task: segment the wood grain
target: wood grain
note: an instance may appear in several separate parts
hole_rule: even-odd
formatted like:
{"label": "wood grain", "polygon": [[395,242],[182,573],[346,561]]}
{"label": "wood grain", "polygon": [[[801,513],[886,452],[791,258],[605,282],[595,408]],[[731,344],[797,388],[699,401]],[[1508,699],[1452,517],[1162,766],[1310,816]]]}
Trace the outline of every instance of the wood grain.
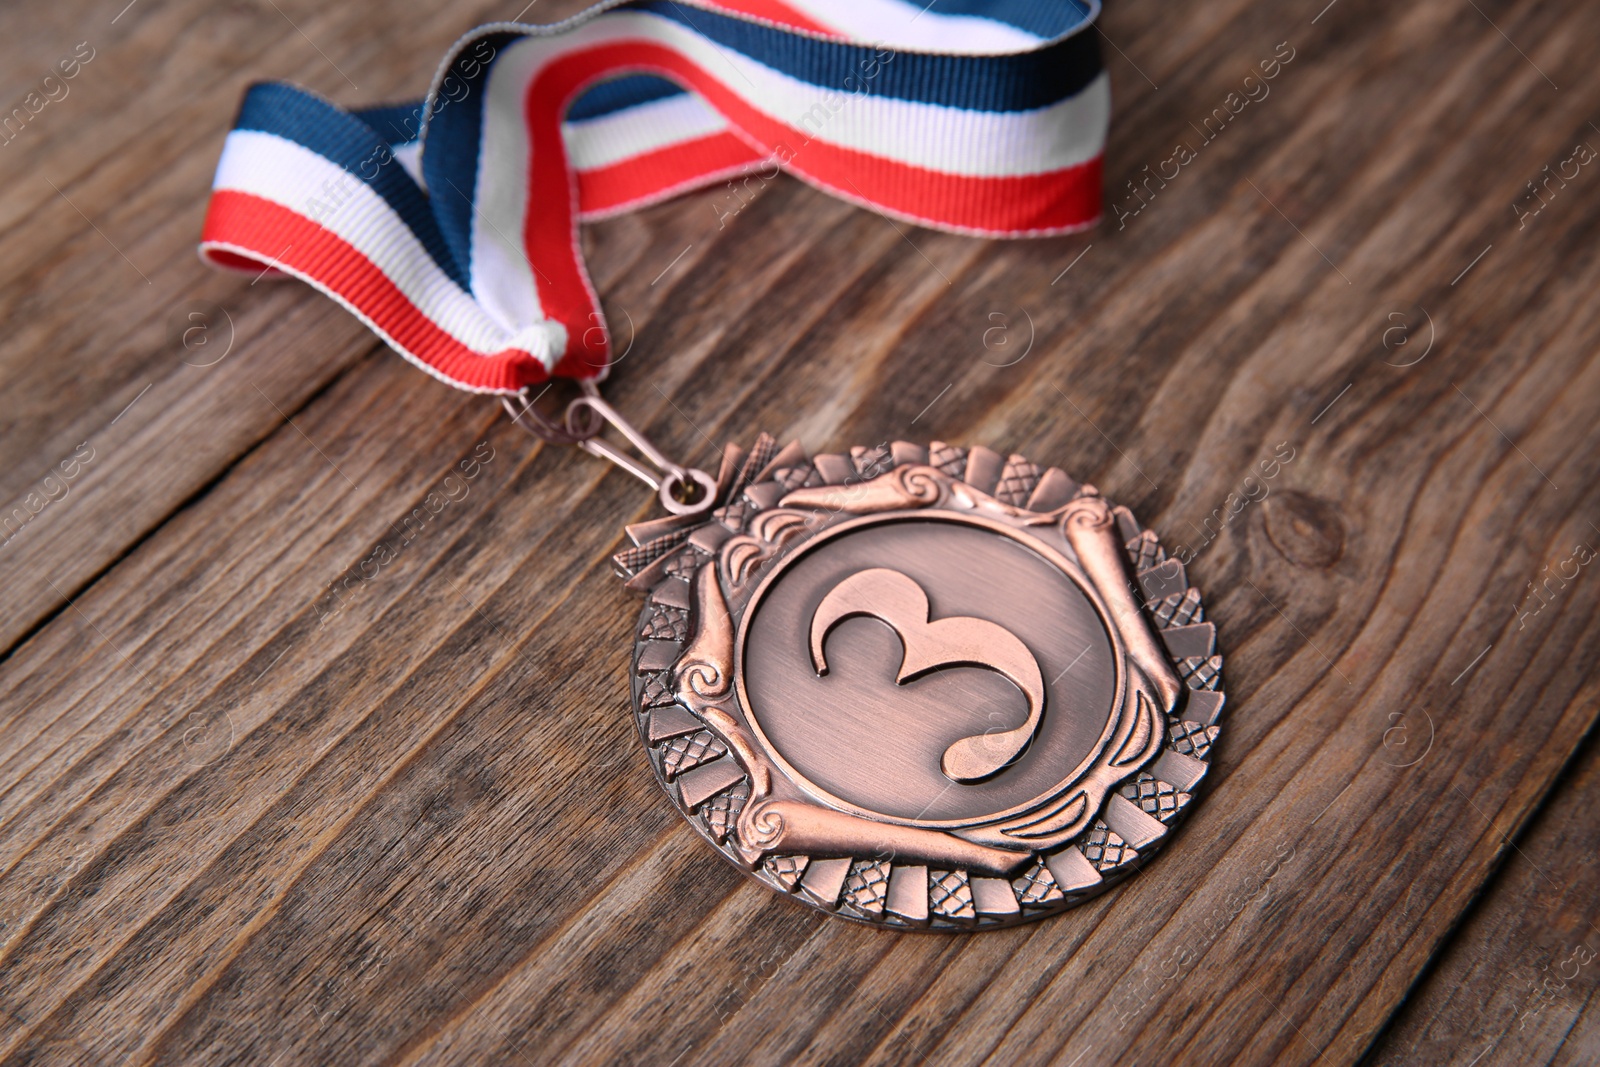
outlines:
{"label": "wood grain", "polygon": [[[590,266],[617,331],[636,335],[607,395],[673,453],[695,463],[764,429],[823,449],[909,437],[982,443],[1062,464],[1189,548],[1227,659],[1230,701],[1206,800],[1156,863],[1118,891],[1052,921],[971,937],[891,934],[827,920],[744,881],[671,814],[634,745],[623,684],[635,605],[603,562],[650,503],[625,477],[580,454],[536,446],[488,404],[425,379],[306,288],[210,276],[192,255],[209,173],[239,90],[254,77],[295,78],[350,104],[415,92],[458,32],[507,8],[144,0],[123,14],[72,3],[0,12],[0,84],[14,95],[81,39],[98,49],[71,90],[0,151],[1,497],[14,503],[82,442],[96,451],[82,476],[0,553],[0,1063],[1309,1063],[1590,1062],[1595,965],[1535,997],[1580,942],[1600,949],[1591,806],[1600,584],[1587,566],[1527,614],[1527,584],[1600,537],[1598,172],[1587,166],[1520,228],[1513,205],[1580,140],[1600,145],[1600,74],[1589,54],[1600,11],[1574,3],[1266,4],[1113,4],[1104,19],[1117,111],[1108,153],[1108,223],[1078,238],[998,244],[905,227],[780,177],[720,227],[717,189],[585,229]],[[1117,206],[1282,41],[1295,55],[1257,100],[1120,225]],[[334,613],[327,595],[465,458],[491,452],[466,496],[434,517]],[[204,300],[233,317],[232,349],[210,368],[184,363],[167,320]],[[1206,522],[1280,442],[1295,450],[1269,492],[1206,541]]]}
{"label": "wood grain", "polygon": [[1544,808],[1522,835],[1478,903],[1371,1051],[1372,1064],[1420,1062],[1495,1065],[1530,1063],[1581,1064],[1600,1061],[1600,1017],[1592,969],[1600,959],[1600,939],[1595,906],[1600,897],[1600,830],[1592,816],[1600,791],[1600,736],[1592,730]]}

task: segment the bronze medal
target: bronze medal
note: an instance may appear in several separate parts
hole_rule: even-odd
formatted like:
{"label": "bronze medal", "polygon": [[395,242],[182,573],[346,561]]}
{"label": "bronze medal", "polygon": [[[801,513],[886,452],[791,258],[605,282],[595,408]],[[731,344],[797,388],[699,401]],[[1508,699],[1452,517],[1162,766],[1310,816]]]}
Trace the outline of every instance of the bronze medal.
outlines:
{"label": "bronze medal", "polygon": [[[579,223],[737,176],[768,182],[784,169],[880,214],[962,234],[1020,238],[1072,233],[1097,222],[1109,87],[1087,5],[1058,5],[1024,25],[979,9],[914,30],[877,17],[870,41],[840,4],[838,25],[707,8],[695,14],[603,4],[558,27],[488,24],[457,41],[423,101],[351,112],[287,84],[253,85],[220,162],[201,252],[218,267],[299,276],[340,301],[411,361],[453,386],[500,398],[515,421],[546,442],[573,445],[618,464],[655,490],[669,517],[630,528],[635,547],[617,558],[630,584],[645,594],[632,673],[637,722],[658,778],[687,818],[742,870],[821,909],[862,921],[938,928],[1005,924],[1063,909],[1126,875],[1157,847],[1203,777],[1222,702],[1213,633],[1182,570],[1129,515],[1061,472],[978,448],[888,446],[810,458],[797,446],[727,450],[719,478],[673,463],[597,394],[618,356],[582,256]],[[535,403],[559,379],[582,389],[556,418]],[[725,86],[697,58],[710,47],[741,75]],[[863,111],[833,124],[847,96]],[[618,429],[637,456],[600,436]]]}
{"label": "bronze medal", "polygon": [[[1127,874],[1158,846],[1203,776],[1221,702],[1213,633],[1182,570],[1129,515],[1061,472],[985,450],[899,444],[813,458],[767,439],[726,453],[719,478],[672,462],[597,393],[618,360],[582,255],[578,224],[736,175],[768,181],[785,169],[881,214],[964,234],[1029,238],[1074,232],[1096,222],[1109,88],[1091,25],[1097,8],[1071,4],[1025,26],[971,12],[940,29],[879,26],[900,39],[867,41],[848,28],[712,9],[687,14],[602,5],[558,28],[489,24],[457,41],[424,101],[351,112],[287,85],[253,86],[220,164],[201,252],[219,266],[300,276],[341,301],[405,356],[448,384],[501,398],[512,418],[544,441],[577,446],[623,467],[655,490],[669,517],[629,528],[635,547],[617,557],[630,585],[646,594],[632,671],[637,723],[660,781],[688,819],[742,870],[823,910],[866,922],[936,928],[1004,925],[1068,907]],[[724,54],[744,83],[722,86],[698,65],[705,46]],[[557,379],[583,391],[555,418],[535,406]],[[824,131],[812,125],[843,108],[841,91],[867,110]],[[796,126],[775,117],[819,100]],[[608,425],[626,437],[636,455],[601,437]]]}
{"label": "bronze medal", "polygon": [[634,547],[614,557],[629,586],[644,593],[631,672],[633,707],[654,774],[686,819],[739,868],[779,891],[836,916],[898,928],[967,929],[1009,925],[1065,910],[1128,876],[1159,848],[1202,782],[1224,700],[1214,629],[1182,567],[1129,513],[1063,473],[985,449],[905,444],[814,457],[764,436],[747,452],[729,445],[712,494],[692,511],[628,528]]}

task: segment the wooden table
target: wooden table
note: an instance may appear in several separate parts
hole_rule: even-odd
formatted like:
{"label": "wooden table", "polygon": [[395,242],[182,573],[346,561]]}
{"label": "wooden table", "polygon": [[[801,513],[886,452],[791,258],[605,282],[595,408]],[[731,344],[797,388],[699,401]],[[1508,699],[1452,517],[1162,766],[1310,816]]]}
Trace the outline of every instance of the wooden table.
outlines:
{"label": "wooden table", "polygon": [[[307,287],[214,275],[193,255],[212,167],[242,87],[253,78],[290,78],[352,105],[414,95],[461,30],[515,13],[516,2],[320,4],[302,0],[73,0],[0,12],[0,86],[11,109],[63,58],[91,56],[0,151],[1,500],[31,514],[0,551],[0,1059],[7,1064],[683,1063],[1592,1064],[1600,1061],[1597,705],[1600,575],[1574,546],[1600,546],[1600,167],[1575,147],[1600,145],[1600,6],[1507,0],[1113,3],[1103,22],[1117,109],[1107,156],[1108,223],[1082,237],[1000,244],[898,226],[783,178],[743,190],[715,189],[584,230],[588,260],[618,332],[637,331],[608,395],[676,455],[708,463],[715,443],[768,430],[819,449],[905,438],[981,443],[1059,462],[1198,554],[1189,568],[1223,637],[1231,697],[1205,804],[1143,875],[1061,918],[977,937],[895,934],[825,919],[740,878],[669,810],[635,746],[623,685],[635,604],[604,562],[649,505],[629,478],[576,451],[536,447],[489,403],[431,382]],[[471,486],[333,614],[323,598],[457,463],[485,446],[494,455]],[[1220,524],[1214,515],[1280,442],[1295,454],[1261,498]],[[1274,53],[1293,56],[1229,122],[1205,122]],[[1174,179],[1145,184],[1180,141],[1202,147]],[[211,315],[206,349],[181,343],[192,312]],[[578,10],[572,0],[544,0],[542,21]]]}

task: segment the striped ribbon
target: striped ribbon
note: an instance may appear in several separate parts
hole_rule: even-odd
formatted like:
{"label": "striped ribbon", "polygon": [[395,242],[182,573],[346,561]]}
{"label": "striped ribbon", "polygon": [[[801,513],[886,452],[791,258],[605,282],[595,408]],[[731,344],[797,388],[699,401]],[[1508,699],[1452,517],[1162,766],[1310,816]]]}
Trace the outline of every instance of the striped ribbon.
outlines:
{"label": "striped ribbon", "polygon": [[1096,0],[788,0],[620,0],[549,27],[496,23],[471,32],[452,48],[422,102],[349,112],[294,86],[267,82],[250,88],[222,153],[202,239],[201,256],[219,267],[300,277],[341,303],[411,361],[450,384],[476,392],[511,394],[554,375],[596,380],[608,367],[608,334],[580,252],[576,225],[739,175],[785,171],[831,194],[915,224],[976,235],[1010,237],[1061,234],[1093,225],[1100,215],[1101,160],[1109,113],[1109,89],[1093,27]]}

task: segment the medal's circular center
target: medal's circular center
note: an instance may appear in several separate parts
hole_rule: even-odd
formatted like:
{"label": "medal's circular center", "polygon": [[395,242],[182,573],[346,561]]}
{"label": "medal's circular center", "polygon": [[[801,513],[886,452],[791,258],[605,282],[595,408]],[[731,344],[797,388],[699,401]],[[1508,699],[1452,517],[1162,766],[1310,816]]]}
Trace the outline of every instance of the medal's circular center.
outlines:
{"label": "medal's circular center", "polygon": [[779,760],[822,797],[874,814],[924,824],[971,822],[1016,807],[1052,790],[1095,751],[1116,701],[1115,651],[1101,615],[1072,574],[1030,545],[1028,535],[950,514],[894,517],[855,523],[821,537],[781,564],[749,605],[739,665],[755,727]]}

